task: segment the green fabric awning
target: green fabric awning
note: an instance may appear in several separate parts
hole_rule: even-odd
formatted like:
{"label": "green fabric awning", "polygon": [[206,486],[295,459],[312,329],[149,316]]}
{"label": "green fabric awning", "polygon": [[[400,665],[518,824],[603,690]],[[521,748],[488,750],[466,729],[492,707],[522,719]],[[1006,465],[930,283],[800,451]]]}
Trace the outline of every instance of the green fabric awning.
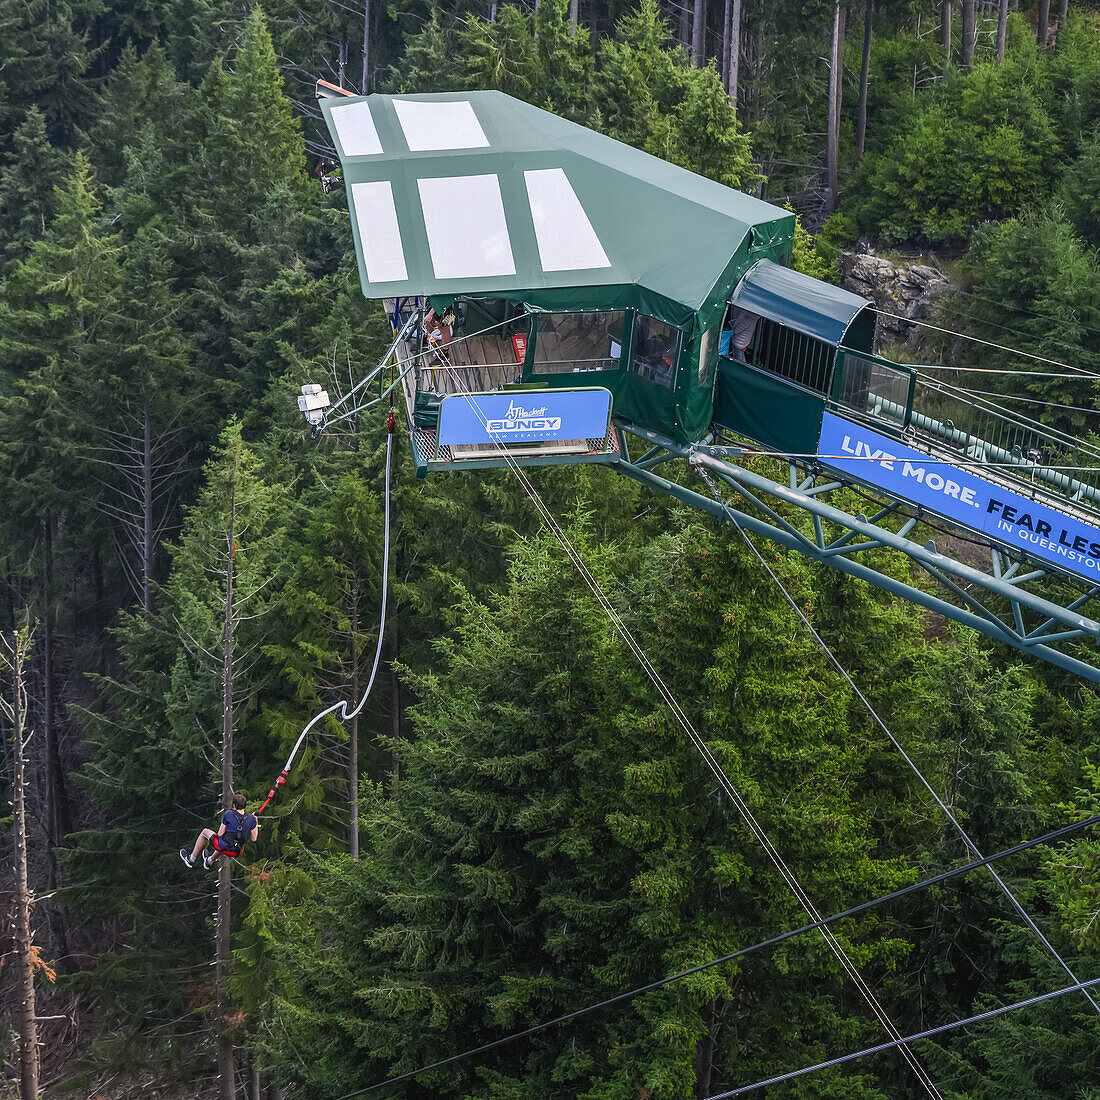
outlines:
{"label": "green fabric awning", "polygon": [[867,309],[872,335],[874,327],[871,302],[844,289],[815,279],[767,260],[759,260],[747,271],[730,299],[734,305],[834,346],[841,344],[857,316]]}
{"label": "green fabric awning", "polygon": [[791,240],[795,216],[496,91],[352,98],[322,100],[321,107],[342,164],[364,294],[369,298],[418,295],[502,297],[553,310],[637,308],[675,324],[689,326],[700,311],[711,312],[739,273],[730,266],[736,253]]}

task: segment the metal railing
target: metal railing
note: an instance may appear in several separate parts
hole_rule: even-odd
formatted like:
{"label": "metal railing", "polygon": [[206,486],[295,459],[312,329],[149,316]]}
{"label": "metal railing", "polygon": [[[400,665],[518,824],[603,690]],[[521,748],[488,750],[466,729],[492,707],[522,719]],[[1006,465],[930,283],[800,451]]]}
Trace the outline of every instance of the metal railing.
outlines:
{"label": "metal railing", "polygon": [[983,475],[1010,484],[1030,497],[1041,496],[1049,503],[1064,510],[1085,510],[1100,516],[1100,449],[950,385],[918,378],[917,369],[872,356],[839,349],[829,404],[839,412],[865,418],[919,449],[931,449],[957,457],[960,467],[984,466]]}

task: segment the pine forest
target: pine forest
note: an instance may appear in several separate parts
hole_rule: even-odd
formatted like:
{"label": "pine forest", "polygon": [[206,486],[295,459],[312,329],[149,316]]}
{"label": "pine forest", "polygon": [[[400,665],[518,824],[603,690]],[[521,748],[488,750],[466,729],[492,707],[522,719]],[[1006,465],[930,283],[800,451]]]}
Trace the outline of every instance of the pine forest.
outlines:
{"label": "pine forest", "polygon": [[[798,216],[792,264],[803,275],[871,297],[858,272],[877,271],[878,354],[1011,410],[1100,458],[1100,6],[1084,0],[862,0],[0,0],[0,996],[0,1100],[120,1100],[713,1100],[1100,1100],[1100,934],[1100,687],[1083,677],[687,504],[679,486],[710,495],[689,467],[660,466],[672,492],[658,492],[595,462],[415,474],[402,389],[314,439],[296,401],[307,383],[344,395],[390,354],[394,318],[361,288],[348,194],[316,93],[318,79],[359,96],[497,91]],[[180,860],[243,797],[252,814],[276,791],[239,858]],[[920,538],[968,563],[983,552],[976,536],[930,524]],[[880,545],[858,559],[922,592],[935,587]],[[883,502],[850,484],[832,497],[865,521]],[[764,448],[747,468],[786,485],[787,461]],[[809,514],[779,502],[776,522],[813,533]],[[280,769],[310,719],[325,710],[279,785]],[[1065,650],[1091,662],[1097,638],[1080,637]],[[935,283],[917,310],[898,287]],[[333,705],[364,696],[367,704],[345,722]]]}

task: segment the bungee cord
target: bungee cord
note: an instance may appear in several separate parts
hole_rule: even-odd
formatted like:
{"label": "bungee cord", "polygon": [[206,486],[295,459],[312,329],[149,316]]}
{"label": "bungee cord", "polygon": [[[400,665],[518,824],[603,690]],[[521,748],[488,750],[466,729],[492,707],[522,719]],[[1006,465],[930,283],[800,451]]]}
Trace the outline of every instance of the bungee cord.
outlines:
{"label": "bungee cord", "polygon": [[[970,836],[884,722],[872,705],[810,621],[803,610],[790,594],[731,510],[730,519],[751,551],[783,595],[812,637],[863,704],[875,723],[882,731],[913,773],[931,796],[971,853],[979,860],[983,855]],[[990,865],[986,867],[990,875],[1022,920],[1074,984],[1073,990],[1079,988],[1094,1010],[1100,1015],[1100,1006],[1086,986],[1082,985],[1073,971],[1018,900],[1010,888]],[[721,499],[713,483],[702,468],[697,466],[697,470],[707,483],[716,498]]]}
{"label": "bungee cord", "polygon": [[[565,551],[614,627],[628,647],[723,790],[732,801],[753,834],[788,887],[813,921],[820,920],[821,915],[720,764],[623,620],[522,469],[496,436],[486,429],[487,433],[546,524]],[[829,948],[860,991],[878,1020],[892,1038],[899,1038],[900,1034],[839,941],[826,926],[818,929]],[[900,1046],[902,1054],[930,1096],[942,1100],[941,1095],[922,1064],[904,1044]],[[485,427],[488,419],[472,394],[464,394],[465,399]]]}
{"label": "bungee cord", "polygon": [[392,445],[395,428],[395,418],[391,407],[387,423],[385,474],[385,500],[383,564],[380,621],[375,655],[369,679],[362,697],[354,708],[349,710],[347,700],[342,700],[317,713],[301,731],[282,770],[261,806],[254,814],[257,818],[265,811],[285,782],[296,757],[308,734],[326,716],[336,713],[343,723],[355,717],[363,710],[371,693],[379,665],[382,648],[387,605],[390,539],[391,471]]}
{"label": "bungee cord", "polygon": [[1063,839],[1073,833],[1100,824],[1100,814],[1077,821],[986,857],[937,874],[813,922],[789,930],[728,954],[569,1012],[525,1029],[341,1096],[337,1100],[348,1100],[492,1050],[646,993],[654,991],[707,970],[736,960],[824,926],[849,918],[897,899],[942,883],[992,863],[1030,849]]}

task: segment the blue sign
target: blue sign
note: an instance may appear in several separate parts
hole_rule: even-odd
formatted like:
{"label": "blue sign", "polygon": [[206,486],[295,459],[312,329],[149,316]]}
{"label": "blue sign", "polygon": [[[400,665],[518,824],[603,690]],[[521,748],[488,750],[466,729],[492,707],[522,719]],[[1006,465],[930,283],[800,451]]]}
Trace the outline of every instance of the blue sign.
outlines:
{"label": "blue sign", "polygon": [[898,497],[923,506],[942,517],[983,533],[1034,558],[1094,581],[1100,581],[1100,528],[1085,524],[1058,511],[938,459],[933,458],[864,427],[825,412],[818,455],[827,465]]}
{"label": "blue sign", "polygon": [[438,438],[439,445],[504,444],[550,440],[603,439],[607,432],[611,409],[611,392],[605,389],[595,388],[580,390],[517,391],[509,394],[490,393],[456,394],[445,396],[441,402]]}

